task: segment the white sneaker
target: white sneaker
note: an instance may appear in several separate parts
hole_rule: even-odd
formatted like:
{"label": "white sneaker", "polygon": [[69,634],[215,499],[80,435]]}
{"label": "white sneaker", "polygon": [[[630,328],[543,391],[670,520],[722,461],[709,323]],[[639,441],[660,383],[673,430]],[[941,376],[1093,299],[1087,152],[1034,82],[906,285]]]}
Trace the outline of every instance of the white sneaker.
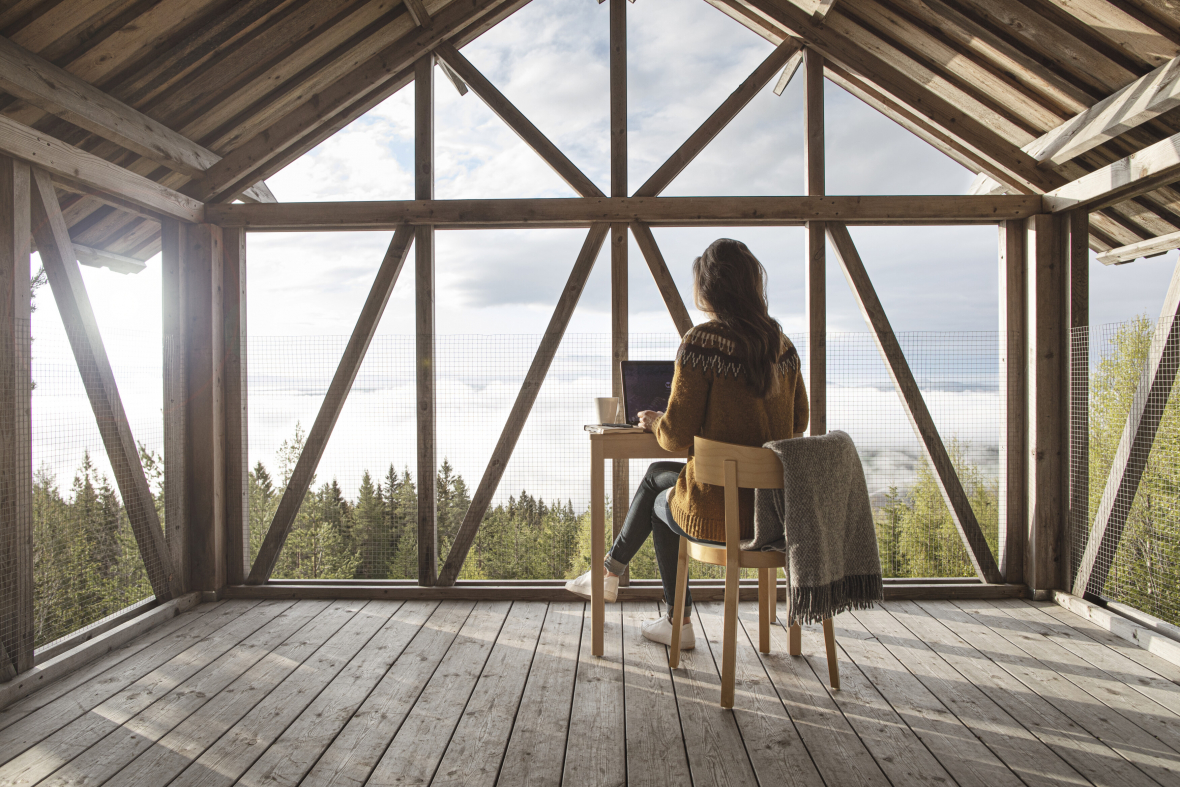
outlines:
{"label": "white sneaker", "polygon": [[[568,581],[565,585],[565,590],[588,600],[592,598],[592,573],[588,571],[578,577]],[[613,603],[617,601],[619,577],[606,575],[604,579],[604,601]]]}
{"label": "white sneaker", "polygon": [[[673,631],[672,623],[665,616],[658,619],[646,622],[642,626],[642,635],[647,639],[670,647]],[[695,634],[691,621],[682,625],[680,648],[684,650],[690,650],[695,648]]]}

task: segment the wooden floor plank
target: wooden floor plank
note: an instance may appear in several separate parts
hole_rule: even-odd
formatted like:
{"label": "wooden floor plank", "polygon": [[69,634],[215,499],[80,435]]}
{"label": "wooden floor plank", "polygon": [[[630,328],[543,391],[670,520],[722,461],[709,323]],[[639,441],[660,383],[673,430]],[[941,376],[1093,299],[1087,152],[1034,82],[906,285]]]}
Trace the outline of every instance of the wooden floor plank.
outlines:
{"label": "wooden floor plank", "polygon": [[[1005,611],[1021,620],[1033,630],[1122,682],[1175,714],[1180,715],[1180,685],[1160,675],[1128,657],[1119,651],[1093,639],[1053,616],[1046,614],[1042,607],[1025,602],[1006,607]],[[1061,610],[1070,616],[1074,614],[1066,610]]]}
{"label": "wooden floor plank", "polygon": [[[684,740],[694,785],[758,785],[756,777],[732,711],[720,707],[721,680],[722,622],[723,609],[720,602],[699,602],[694,604],[693,612],[696,641],[695,650],[682,650],[679,667],[672,671]],[[735,695],[735,703],[748,701],[743,692]]]}
{"label": "wooden floor plank", "polygon": [[363,785],[415,703],[474,607],[474,602],[448,601],[439,604],[423,626],[316,763],[303,781],[304,785]]}
{"label": "wooden floor plank", "polygon": [[334,602],[334,606],[355,610],[353,616],[336,634],[295,669],[245,716],[170,783],[176,787],[208,787],[234,784],[335,677],[384,624],[389,616],[389,607],[373,607],[372,612],[365,601],[350,600]]}
{"label": "wooden floor plank", "polygon": [[656,602],[631,601],[623,604],[622,646],[624,655],[625,710],[628,784],[676,787],[691,783],[689,765],[668,663],[668,648],[642,638],[641,623],[659,617],[661,610]]}
{"label": "wooden floor plank", "polygon": [[1121,655],[1135,662],[1168,680],[1180,685],[1180,665],[1176,665],[1098,626],[1089,620],[1052,602],[1031,602],[1026,602],[1045,613],[1095,641],[1105,645]]}
{"label": "wooden floor plank", "polygon": [[[275,648],[225,689],[113,777],[107,787],[152,787],[168,783],[198,758],[263,700],[297,668],[325,644],[321,636],[304,630]],[[342,602],[334,602],[328,610],[333,619],[337,621],[356,606]]]}
{"label": "wooden floor plank", "polygon": [[533,661],[542,627],[546,617],[547,602],[514,602],[439,766],[431,784],[436,786],[475,787],[494,787]]}
{"label": "wooden floor plank", "polygon": [[581,602],[550,602],[540,637],[500,770],[497,787],[512,787],[560,785],[561,781],[584,616],[588,606]]}
{"label": "wooden floor plank", "polygon": [[33,712],[90,681],[103,675],[136,654],[183,629],[195,624],[203,615],[220,607],[225,601],[215,601],[197,606],[145,632],[132,640],[61,678],[53,681],[42,688],[0,710],[0,731]]}
{"label": "wooden floor plank", "polygon": [[[759,785],[788,785],[792,787],[821,787],[824,782],[784,705],[768,676],[755,648],[750,642],[744,627],[738,627],[735,672],[735,694],[738,699],[732,711]],[[758,611],[757,604],[738,605],[740,614],[756,623]],[[719,618],[715,625],[723,625]]]}
{"label": "wooden floor plank", "polygon": [[437,602],[411,601],[383,601],[378,603],[395,612],[381,629],[238,781],[238,785],[296,785],[301,781],[412,640],[437,606]]}
{"label": "wooden floor plank", "polygon": [[[930,619],[919,609],[916,614],[901,602],[890,602],[880,608],[851,614],[884,645],[895,658],[901,663],[1029,787],[1044,785],[1085,785],[1089,783],[1052,750],[1012,717],[969,679],[960,673],[940,655],[949,649],[940,645],[937,649],[920,638]],[[959,651],[976,653],[973,649],[961,647]]]}
{"label": "wooden floor plank", "polygon": [[[818,677],[804,658],[789,656],[789,635],[782,625],[770,627],[771,654],[760,654],[761,661],[821,774],[828,784],[885,786],[890,783],[829,694],[824,683],[828,677],[825,667],[822,678]],[[757,616],[741,615],[740,620],[751,642],[758,638]]]}
{"label": "wooden floor plank", "polygon": [[916,678],[851,614],[842,614],[833,621],[838,645],[846,660],[854,663],[948,772],[953,782],[962,787],[1022,787],[1022,781],[986,746],[932,693]]}
{"label": "wooden floor plank", "polygon": [[[228,620],[186,649],[103,701],[88,712],[78,716],[0,768],[0,784],[32,784],[42,779],[124,723],[258,629],[292,603],[277,606],[258,604],[235,619]],[[13,730],[25,729],[20,725]]]}
{"label": "wooden floor plank", "polygon": [[1132,785],[1143,787],[1153,784],[1153,780],[1057,708],[1027,682],[1026,670],[1033,668],[1015,648],[985,626],[973,621],[954,605],[936,603],[924,606],[913,602],[899,602],[898,608],[907,608],[911,615],[905,624],[940,653],[947,662],[1008,712],[1012,717],[1065,760],[1081,775],[1095,784]]}
{"label": "wooden floor plank", "polygon": [[268,653],[292,636],[317,638],[324,642],[345,622],[346,618],[320,615],[330,604],[325,601],[308,601],[295,603],[216,659],[80,754],[41,783],[45,787],[97,787],[105,782],[244,673]]}
{"label": "wooden floor plank", "polygon": [[838,636],[837,642],[840,659],[840,690],[834,692],[823,679],[828,670],[823,631],[819,625],[802,625],[801,640],[803,655],[878,765],[893,785],[927,785],[931,787],[940,787],[954,781],[950,775],[871,682],[839,649],[839,635],[846,631],[840,627],[840,618],[852,618],[846,614],[832,620]]}
{"label": "wooden floor plank", "polygon": [[503,601],[478,602],[474,609],[371,775],[368,783],[374,785],[398,784],[419,787],[429,784],[435,773],[494,646],[512,603]]}
{"label": "wooden floor plank", "polygon": [[[171,633],[128,658],[95,675],[80,685],[40,704],[16,724],[0,731],[0,763],[5,762],[99,704],[185,650],[235,617],[257,605],[246,600],[245,604],[227,602],[211,613],[194,618],[188,618]],[[56,693],[56,686],[50,686],[13,705],[14,709],[42,701],[42,692]]]}
{"label": "wooden floor plank", "polygon": [[[1002,669],[1058,711],[1058,724],[1062,717],[1089,733],[1095,741],[1084,741],[1085,749],[1110,764],[1105,778],[1114,783],[1124,779],[1129,784],[1180,782],[1180,754],[1139,727],[1125,715],[1113,711],[1109,704],[1116,696],[1116,687],[1090,678],[1099,672],[1035,634],[1022,639],[1014,629],[1021,624],[986,604],[968,604],[964,607],[950,601],[918,603],[946,626],[989,657]],[[1072,728],[1054,730],[1052,734],[1070,738],[1081,748]],[[1127,762],[1122,763],[1110,754],[1111,749]],[[1105,693],[1105,701],[1094,696]],[[1095,776],[1105,773],[1095,768]]]}
{"label": "wooden floor plank", "polygon": [[564,767],[561,783],[564,787],[618,787],[626,783],[626,751],[624,721],[625,713],[622,654],[622,605],[608,603],[605,612],[603,657],[592,655],[591,616],[587,610],[584,618],[566,748]]}

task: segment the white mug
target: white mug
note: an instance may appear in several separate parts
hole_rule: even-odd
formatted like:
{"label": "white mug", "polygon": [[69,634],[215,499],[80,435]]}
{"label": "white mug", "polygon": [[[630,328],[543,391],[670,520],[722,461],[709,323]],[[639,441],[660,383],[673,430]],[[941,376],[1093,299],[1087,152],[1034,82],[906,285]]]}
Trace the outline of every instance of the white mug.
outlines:
{"label": "white mug", "polygon": [[602,424],[613,423],[623,423],[618,420],[619,415],[619,397],[598,397],[596,401],[598,419],[598,423]]}

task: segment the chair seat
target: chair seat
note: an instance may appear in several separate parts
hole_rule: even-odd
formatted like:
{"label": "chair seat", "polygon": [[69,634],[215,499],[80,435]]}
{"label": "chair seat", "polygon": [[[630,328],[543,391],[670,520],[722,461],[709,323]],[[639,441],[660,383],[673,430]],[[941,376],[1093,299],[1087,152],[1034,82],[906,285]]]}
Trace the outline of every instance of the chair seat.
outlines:
{"label": "chair seat", "polygon": [[[786,568],[786,554],[778,551],[752,551],[740,550],[739,555],[739,566],[745,568]],[[688,539],[688,553],[694,559],[700,562],[724,566],[727,562],[725,546],[713,546]]]}

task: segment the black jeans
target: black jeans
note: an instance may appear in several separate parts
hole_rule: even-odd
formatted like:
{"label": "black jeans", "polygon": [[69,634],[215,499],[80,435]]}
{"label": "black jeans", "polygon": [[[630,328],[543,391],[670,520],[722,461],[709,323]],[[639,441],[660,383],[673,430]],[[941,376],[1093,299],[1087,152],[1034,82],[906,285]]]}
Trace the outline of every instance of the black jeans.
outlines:
{"label": "black jeans", "polygon": [[[605,560],[606,570],[620,575],[650,534],[653,540],[655,554],[661,577],[670,621],[674,608],[676,576],[680,537],[684,533],[675,522],[667,503],[667,493],[675,484],[685,463],[661,461],[651,464],[633,498],[624,523]],[[684,613],[686,617],[691,613],[691,590],[686,590]]]}

